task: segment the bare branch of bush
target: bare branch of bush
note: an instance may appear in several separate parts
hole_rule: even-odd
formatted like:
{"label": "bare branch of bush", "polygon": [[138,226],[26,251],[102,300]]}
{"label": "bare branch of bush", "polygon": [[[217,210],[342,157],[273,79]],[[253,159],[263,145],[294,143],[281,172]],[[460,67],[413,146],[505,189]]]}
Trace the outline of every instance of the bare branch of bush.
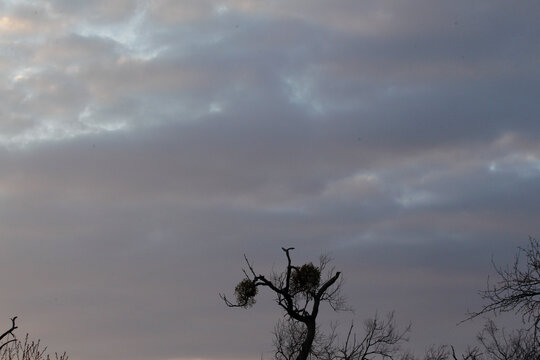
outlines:
{"label": "bare branch of bush", "polygon": [[41,345],[40,340],[34,341],[30,339],[28,333],[23,341],[16,340],[11,342],[0,351],[0,360],[68,360],[68,357],[66,353],[55,353],[51,355],[47,353],[47,347]]}

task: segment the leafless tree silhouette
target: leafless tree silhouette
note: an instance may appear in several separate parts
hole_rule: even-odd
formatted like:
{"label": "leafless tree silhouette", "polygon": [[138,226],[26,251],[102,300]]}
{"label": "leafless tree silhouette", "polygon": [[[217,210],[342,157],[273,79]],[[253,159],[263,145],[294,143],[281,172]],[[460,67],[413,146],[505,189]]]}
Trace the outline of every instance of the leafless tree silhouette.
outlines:
{"label": "leafless tree silhouette", "polygon": [[[372,318],[365,320],[363,325],[363,336],[358,336],[354,331],[354,322],[350,325],[346,336],[343,342],[335,341],[336,344],[332,347],[327,347],[330,351],[321,355],[321,360],[366,360],[385,359],[390,360],[402,357],[401,348],[402,344],[408,340],[407,336],[411,328],[410,323],[404,330],[399,330],[396,326],[393,312],[389,312],[386,317],[381,319],[377,314]],[[333,336],[330,338],[338,338]]]}
{"label": "leafless tree silhouette", "polygon": [[[422,360],[489,360],[482,357],[482,352],[476,347],[467,349],[464,353],[459,356],[457,355],[453,346],[445,345],[439,346],[431,346],[426,352]],[[417,358],[410,355],[406,355],[400,360],[417,360]]]}
{"label": "leafless tree silhouette", "polygon": [[487,359],[494,360],[536,360],[540,359],[540,347],[537,346],[534,338],[535,334],[528,329],[519,329],[512,332],[508,333],[503,329],[499,329],[492,320],[488,320],[482,332],[478,335],[478,339],[482,346],[486,355]]}
{"label": "leafless tree silhouette", "polygon": [[23,342],[18,340],[12,342],[0,351],[0,360],[68,360],[68,357],[66,353],[55,353],[53,357],[47,353],[47,347],[41,345],[41,341],[33,341],[29,339],[29,335],[27,334]]}
{"label": "leafless tree silhouette", "polygon": [[255,272],[252,263],[244,256],[248,268],[244,272],[245,278],[239,282],[235,289],[236,302],[231,302],[225,295],[219,294],[227,306],[247,308],[253,306],[259,288],[267,288],[274,293],[277,305],[284,311],[289,322],[288,326],[293,326],[291,332],[291,345],[299,351],[283,354],[283,359],[293,359],[286,357],[294,355],[294,360],[307,360],[312,352],[313,345],[317,334],[317,325],[316,321],[321,303],[326,303],[336,311],[345,309],[345,301],[341,294],[342,282],[340,278],[340,272],[335,272],[333,268],[328,269],[329,258],[322,255],[318,266],[308,263],[301,266],[296,266],[292,264],[290,253],[294,248],[282,248],[287,258],[287,264],[283,273],[274,273],[269,278]]}
{"label": "leafless tree silhouette", "polygon": [[288,261],[284,272],[271,274],[270,278],[256,273],[251,262],[244,256],[248,269],[243,271],[245,276],[235,288],[235,301],[231,302],[224,295],[220,294],[227,306],[247,308],[253,306],[260,288],[268,288],[274,293],[276,303],[285,313],[285,319],[278,322],[274,330],[274,360],[505,360],[540,360],[540,244],[535,238],[529,238],[529,246],[525,249],[520,247],[512,265],[503,268],[493,264],[499,278],[493,283],[488,279],[487,289],[479,293],[487,303],[480,311],[469,313],[465,321],[483,315],[513,312],[520,316],[527,327],[509,332],[496,326],[493,320],[489,320],[477,337],[477,345],[458,355],[452,345],[431,346],[421,358],[402,350],[403,343],[407,341],[411,326],[398,331],[393,312],[383,319],[377,315],[365,321],[362,334],[358,335],[352,322],[344,337],[340,337],[335,324],[331,325],[329,333],[321,332],[316,321],[321,303],[325,302],[334,310],[346,310],[345,302],[341,294],[342,280],[340,273],[328,268],[329,258],[322,256],[318,267],[310,263],[299,266],[292,265],[290,253],[294,248],[282,248]]}
{"label": "leafless tree silhouette", "polygon": [[484,314],[491,313],[497,314],[507,312],[514,312],[521,315],[523,322],[529,324],[533,332],[533,336],[536,347],[540,348],[540,243],[535,238],[529,237],[529,247],[525,248],[519,248],[512,266],[502,267],[493,264],[498,276],[497,282],[493,283],[488,279],[487,289],[480,293],[482,298],[488,302],[480,311],[470,313],[466,320],[474,318]]}

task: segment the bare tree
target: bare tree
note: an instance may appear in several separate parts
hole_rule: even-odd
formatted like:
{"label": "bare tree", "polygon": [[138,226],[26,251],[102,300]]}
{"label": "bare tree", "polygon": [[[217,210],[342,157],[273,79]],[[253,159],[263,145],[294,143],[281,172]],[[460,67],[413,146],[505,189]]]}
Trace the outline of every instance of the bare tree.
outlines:
{"label": "bare tree", "polygon": [[[537,347],[533,338],[533,333],[527,329],[519,329],[512,332],[507,332],[503,329],[499,329],[492,320],[488,320],[483,329],[478,335],[477,338],[479,345],[468,349],[462,354],[458,356],[453,346],[443,345],[430,347],[424,355],[423,360],[536,360],[540,359],[540,348]],[[400,360],[417,360],[417,357],[409,356]]]}
{"label": "bare tree", "polygon": [[467,349],[465,352],[458,357],[453,346],[445,345],[439,346],[431,346],[426,352],[422,360],[485,360],[482,356],[482,352],[476,347]]}
{"label": "bare tree", "polygon": [[492,320],[488,320],[483,330],[478,336],[478,340],[482,346],[488,359],[493,360],[536,360],[540,359],[540,349],[536,344],[534,337],[534,333],[526,329],[519,329],[512,332],[508,333],[503,329],[499,329]]}
{"label": "bare tree", "polygon": [[450,360],[451,358],[451,351],[449,346],[445,345],[440,345],[442,346],[432,346],[427,349],[423,359],[426,360]]}
{"label": "bare tree", "polygon": [[[0,342],[4,341],[0,346],[0,351],[6,346],[11,343],[16,341],[15,337],[13,333],[18,327],[17,327],[15,321],[16,323],[17,316],[11,318],[12,326],[0,335]],[[7,338],[11,337],[11,339],[5,341],[3,340],[7,337]]]}
{"label": "bare tree", "polygon": [[[267,288],[274,293],[276,303],[285,313],[287,320],[290,320],[295,328],[292,335],[296,337],[291,340],[298,351],[294,353],[294,360],[307,360],[312,353],[314,341],[317,334],[317,325],[316,321],[321,303],[326,303],[335,311],[345,309],[345,303],[341,293],[341,284],[340,273],[328,268],[329,258],[322,255],[318,267],[310,263],[299,266],[292,265],[290,253],[294,248],[282,248],[287,258],[287,264],[285,270],[281,273],[274,274],[269,278],[256,272],[246,256],[244,256],[248,268],[244,272],[245,278],[239,282],[235,289],[236,302],[229,301],[225,295],[219,294],[228,307],[240,307],[245,308],[253,306],[259,288]],[[291,357],[291,353],[287,352],[282,355]],[[282,359],[292,359],[286,357]]]}
{"label": "bare tree", "polygon": [[54,357],[47,353],[47,347],[41,345],[40,340],[34,341],[30,340],[28,334],[27,334],[24,341],[17,340],[12,342],[0,351],[0,360],[68,360],[68,357],[66,353],[54,353]]}
{"label": "bare tree", "polygon": [[358,337],[354,330],[354,324],[351,323],[344,342],[335,349],[333,355],[324,360],[370,360],[379,359],[392,360],[402,357],[401,350],[402,343],[408,341],[407,336],[411,328],[410,324],[403,330],[398,330],[395,323],[394,317],[394,313],[390,312],[385,319],[381,319],[376,313],[373,318],[367,319],[364,323],[364,336]]}
{"label": "bare tree", "polygon": [[494,313],[495,315],[506,312],[514,312],[522,316],[523,321],[530,324],[533,331],[533,337],[537,347],[540,348],[540,244],[535,238],[529,237],[529,248],[519,248],[512,266],[502,267],[493,265],[498,275],[498,280],[492,284],[488,278],[487,290],[481,292],[482,298],[488,302],[480,311],[471,313],[467,320],[474,318],[487,313]]}
{"label": "bare tree", "polygon": [[[293,360],[297,358],[306,335],[306,329],[304,325],[293,319],[286,320],[279,320],[274,329],[274,343],[273,341],[274,349],[274,360]],[[313,352],[313,346],[319,342],[315,338],[312,347],[312,354]],[[316,338],[319,333],[319,331],[316,331]]]}
{"label": "bare tree", "polygon": [[[274,360],[295,360],[298,356],[302,348],[302,344],[307,334],[307,328],[301,323],[292,319],[279,320],[275,327],[273,332],[274,338],[273,344],[274,350]],[[327,359],[326,354],[334,353],[335,327],[332,325],[332,331],[327,335],[323,334],[317,326],[309,357],[311,359]]]}
{"label": "bare tree", "polygon": [[[367,360],[384,359],[388,360],[402,358],[401,349],[402,344],[408,340],[407,336],[411,328],[411,324],[401,331],[397,329],[394,318],[394,312],[388,313],[386,319],[381,319],[376,313],[374,317],[364,321],[363,335],[359,336],[355,331],[354,321],[350,325],[343,341],[338,334],[336,324],[332,324],[327,335],[317,330],[309,359],[326,360]],[[274,331],[275,360],[294,360],[299,352],[301,343],[305,335],[305,329],[300,323],[293,321],[280,321]]]}

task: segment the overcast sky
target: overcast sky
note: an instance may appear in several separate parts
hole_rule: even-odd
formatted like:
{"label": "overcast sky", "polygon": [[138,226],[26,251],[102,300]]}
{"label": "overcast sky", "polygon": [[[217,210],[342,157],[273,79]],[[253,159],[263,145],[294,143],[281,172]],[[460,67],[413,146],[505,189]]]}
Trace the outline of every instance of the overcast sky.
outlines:
{"label": "overcast sky", "polygon": [[[473,342],[482,320],[457,326],[467,311],[482,306],[477,294],[492,271],[491,258],[502,265],[511,261],[516,248],[540,233],[540,3],[535,0],[372,1],[368,0],[259,0],[190,1],[70,0],[46,1],[5,0],[0,3],[0,265],[1,274],[0,321],[8,328],[10,316],[19,315],[19,335],[29,332],[55,351],[67,350],[73,360],[259,359],[271,357],[271,330],[281,314],[265,295],[251,310],[227,309],[218,297],[219,292],[232,293],[241,273],[244,252],[264,274],[285,264],[281,246],[294,246],[293,260],[300,264],[328,252],[345,277],[344,292],[355,312],[338,318],[358,320],[395,309],[399,324],[414,324],[409,347],[417,352],[434,343],[451,343],[461,347]],[[330,312],[321,313],[322,325],[337,318]]]}

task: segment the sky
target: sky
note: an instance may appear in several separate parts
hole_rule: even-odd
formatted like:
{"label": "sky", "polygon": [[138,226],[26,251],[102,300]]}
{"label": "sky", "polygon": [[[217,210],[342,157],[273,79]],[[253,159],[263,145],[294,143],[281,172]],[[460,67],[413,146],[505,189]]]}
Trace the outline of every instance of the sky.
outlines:
{"label": "sky", "polygon": [[293,261],[298,264],[316,260],[321,253],[329,254],[345,279],[343,290],[354,313],[335,314],[327,309],[320,314],[321,325],[337,320],[343,325],[394,310],[399,325],[413,324],[408,348],[420,352],[431,344],[471,345],[482,320],[456,325],[482,303],[477,292],[485,287],[492,263],[509,264],[518,246],[527,246],[528,236],[540,237],[540,3],[535,0],[409,0],[260,0],[190,1],[68,0],[46,1],[7,0],[0,2],[0,270],[1,274],[0,323],[10,326],[9,317],[19,315],[17,335],[28,332],[54,351],[67,351],[73,360],[180,360],[255,359],[271,357],[273,326],[282,315],[266,291],[252,310],[228,309],[217,294],[231,293],[242,276],[243,254],[247,255],[261,274],[281,269],[285,263],[281,246],[294,246]]}

